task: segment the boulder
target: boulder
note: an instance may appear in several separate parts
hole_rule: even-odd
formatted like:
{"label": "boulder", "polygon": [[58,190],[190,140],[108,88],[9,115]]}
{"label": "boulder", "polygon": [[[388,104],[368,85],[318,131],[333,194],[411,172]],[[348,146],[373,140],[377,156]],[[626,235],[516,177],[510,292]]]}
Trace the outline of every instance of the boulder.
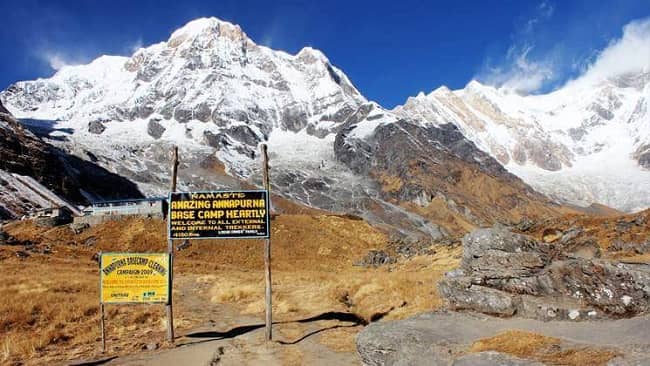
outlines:
{"label": "boulder", "polygon": [[565,246],[539,242],[528,236],[512,233],[501,225],[493,228],[475,230],[463,238],[463,258],[459,269],[451,272],[438,285],[441,294],[453,309],[471,310],[483,313],[504,316],[516,315],[544,320],[558,319],[577,320],[600,318],[618,318],[650,312],[650,266],[614,263],[596,258],[600,255],[590,254],[588,245],[573,247],[571,252],[564,252]]}
{"label": "boulder", "polygon": [[239,125],[231,127],[226,130],[226,134],[235,140],[247,145],[256,147],[260,139],[250,127],[243,125]]}
{"label": "boulder", "polygon": [[165,131],[166,129],[159,122],[159,120],[155,119],[150,119],[148,123],[147,130],[147,131],[149,135],[156,139],[160,139]]}
{"label": "boulder", "polygon": [[212,111],[209,105],[209,104],[204,102],[199,104],[195,107],[193,112],[194,118],[202,122],[206,122],[210,121],[212,115]]}
{"label": "boulder", "polygon": [[355,263],[356,266],[371,267],[376,267],[389,264],[395,263],[397,260],[385,251],[381,250],[372,250],[367,253],[367,255],[359,261]]}
{"label": "boulder", "polygon": [[106,129],[105,125],[100,121],[93,121],[88,124],[88,131],[91,133],[96,134],[98,135],[103,133]]}
{"label": "boulder", "polygon": [[186,106],[181,105],[176,108],[174,112],[174,119],[180,123],[186,123],[190,121],[193,117],[193,113],[191,108]]}

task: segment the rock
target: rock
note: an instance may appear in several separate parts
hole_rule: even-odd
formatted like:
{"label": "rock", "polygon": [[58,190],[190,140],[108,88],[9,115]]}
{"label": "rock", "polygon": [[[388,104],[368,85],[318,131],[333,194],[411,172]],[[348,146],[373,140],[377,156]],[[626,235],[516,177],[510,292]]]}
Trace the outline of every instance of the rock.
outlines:
{"label": "rock", "polygon": [[480,276],[488,278],[509,278],[530,275],[538,271],[550,262],[552,249],[548,244],[540,243],[529,237],[508,231],[505,227],[499,226],[491,229],[479,229],[465,236],[462,241],[463,245],[463,258],[460,266],[472,276]]}
{"label": "rock", "polygon": [[252,131],[250,127],[243,125],[239,125],[227,129],[226,132],[228,136],[235,140],[251,146],[256,147],[260,140],[258,136]]}
{"label": "rock", "polygon": [[10,114],[10,112],[3,106],[1,100],[0,103],[0,113],[6,114]]}
{"label": "rock", "polygon": [[581,242],[576,243],[570,247],[570,253],[567,253],[568,257],[573,258],[592,259],[601,257],[601,251],[600,247],[597,242],[593,239],[589,239]]}
{"label": "rock", "polygon": [[101,134],[105,131],[106,127],[104,125],[102,121],[93,121],[88,124],[88,130],[90,133],[97,134]]}
{"label": "rock", "polygon": [[156,350],[159,348],[159,344],[157,343],[149,343],[142,346],[142,349],[145,350],[151,351]]}
{"label": "rock", "polygon": [[623,252],[630,255],[639,254],[643,254],[650,253],[650,239],[644,242],[639,244],[635,243],[625,242],[618,240],[613,243],[607,249],[608,252]]}
{"label": "rock", "polygon": [[573,227],[568,230],[561,235],[560,239],[560,243],[563,244],[568,244],[573,241],[577,238],[582,234],[584,230],[581,228],[577,227]]}
{"label": "rock", "polygon": [[364,258],[354,264],[357,266],[370,267],[376,267],[389,264],[396,263],[396,258],[392,257],[386,252],[382,250],[370,250]]}
{"label": "rock", "polygon": [[458,310],[468,309],[488,314],[503,316],[510,316],[514,315],[517,309],[516,298],[509,293],[480,285],[473,285],[471,280],[467,276],[448,281],[444,280],[439,283],[438,287],[441,295],[449,301],[453,309]]}
{"label": "rock", "polygon": [[618,233],[625,233],[629,231],[634,224],[634,222],[630,222],[622,220],[619,220],[616,224],[615,228]]}
{"label": "rock", "polygon": [[97,242],[98,241],[97,237],[93,236],[91,236],[84,241],[84,245],[88,247],[94,246]]}
{"label": "rock", "polygon": [[282,118],[281,122],[283,127],[290,131],[297,132],[304,128],[307,124],[308,120],[308,114],[299,105],[295,105],[290,107],[285,108],[282,114]]}
{"label": "rock", "polygon": [[25,251],[16,251],[15,254],[18,258],[23,259],[27,258],[31,255]]}
{"label": "rock", "polygon": [[526,232],[532,229],[535,225],[535,221],[527,217],[523,217],[516,227],[517,230],[522,232]]}
{"label": "rock", "polygon": [[395,240],[391,241],[387,246],[387,248],[393,251],[397,254],[409,258],[418,255],[432,254],[431,247],[432,243],[424,240],[420,240],[413,238],[402,238]]}
{"label": "rock", "polygon": [[194,108],[193,112],[194,118],[202,122],[206,122],[210,121],[212,115],[212,111],[209,104],[204,102],[199,104]]}
{"label": "rock", "polygon": [[502,353],[491,351],[474,353],[457,358],[452,364],[452,366],[545,366],[542,363],[535,361],[521,359]]}
{"label": "rock", "polygon": [[69,225],[70,228],[75,235],[77,235],[81,233],[86,229],[90,227],[87,223],[73,223]]}
{"label": "rock", "polygon": [[373,323],[365,328],[356,338],[357,351],[363,364],[367,366],[410,365],[448,366],[452,359],[449,348],[440,345],[441,341],[440,335],[421,328],[411,322],[405,326],[397,325],[393,322],[388,323]]}
{"label": "rock", "polygon": [[459,269],[444,278],[438,285],[441,294],[453,309],[462,309],[503,316],[516,315],[544,320],[559,319],[580,320],[598,318],[617,318],[650,312],[650,266],[615,264],[597,258],[600,254],[597,245],[588,242],[572,247],[570,252],[563,252],[562,248],[539,242],[527,236],[512,233],[502,226],[492,228],[476,230],[463,238],[463,258]]}
{"label": "rock", "polygon": [[356,339],[357,352],[363,364],[388,366],[393,365],[489,365],[493,366],[510,365],[543,365],[540,363],[511,356],[511,355],[488,351],[474,354],[467,352],[471,345],[481,339],[491,338],[511,329],[550,337],[559,338],[558,350],[550,349],[557,354],[565,354],[570,358],[571,350],[591,348],[616,351],[621,362],[615,365],[648,365],[637,361],[648,359],[647,348],[650,344],[647,335],[647,330],[650,325],[650,316],[646,315],[634,319],[604,320],[596,322],[557,321],[546,322],[530,319],[493,317],[464,313],[440,311],[420,314],[403,320],[374,322],[361,330]]}
{"label": "rock", "polygon": [[206,144],[218,150],[231,145],[228,136],[222,133],[215,134],[209,131],[204,131],[204,139]]}
{"label": "rock", "polygon": [[159,123],[159,120],[155,119],[149,119],[147,127],[147,131],[149,135],[156,139],[160,139],[162,136],[166,129]]}
{"label": "rock", "polygon": [[0,245],[7,245],[8,242],[10,238],[9,234],[3,231],[0,231]]}
{"label": "rock", "polygon": [[192,109],[188,107],[184,106],[179,106],[175,109],[174,114],[174,119],[180,123],[186,123],[192,119],[193,117]]}

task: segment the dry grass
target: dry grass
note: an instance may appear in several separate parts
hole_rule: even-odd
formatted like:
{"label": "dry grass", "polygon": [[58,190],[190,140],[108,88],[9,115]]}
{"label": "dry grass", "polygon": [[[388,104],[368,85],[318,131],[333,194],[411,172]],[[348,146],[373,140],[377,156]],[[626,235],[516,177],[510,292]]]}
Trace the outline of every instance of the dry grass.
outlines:
{"label": "dry grass", "polygon": [[[26,261],[19,263],[3,262],[0,268],[0,275],[3,279],[0,286],[0,363],[47,363],[53,360],[71,359],[80,356],[97,355],[100,337],[97,272],[93,263],[80,263],[68,260],[51,260],[53,261],[30,263]],[[116,353],[131,352],[140,348],[142,343],[132,341],[132,335],[143,336],[157,333],[161,340],[163,334],[161,326],[162,308],[151,306],[140,307],[108,307],[106,320],[109,343]]]}
{"label": "dry grass", "polygon": [[[356,314],[369,322],[385,315],[386,319],[395,319],[407,317],[421,312],[438,308],[442,303],[435,285],[445,272],[457,266],[460,254],[460,248],[442,249],[432,257],[418,257],[391,267],[371,269],[348,266],[335,272],[299,269],[274,272],[273,283],[273,299],[274,313],[282,319],[313,316],[330,311],[348,312]],[[263,294],[264,290],[263,275],[261,271],[240,272],[232,271],[227,275],[216,278],[211,293],[212,301],[218,303],[228,303],[241,308],[243,313],[252,314],[262,314],[264,310]]]}
{"label": "dry grass", "polygon": [[[5,280],[0,286],[0,363],[25,362],[35,364],[98,356],[99,332],[97,265],[91,258],[96,251],[138,251],[153,252],[166,250],[165,223],[155,219],[129,219],[95,226],[75,236],[67,227],[43,229],[24,221],[4,228],[14,237],[53,247],[52,255],[34,254],[21,261],[13,253],[23,247],[0,246],[0,276]],[[387,314],[385,318],[400,318],[439,307],[441,303],[434,285],[445,271],[457,265],[461,248],[442,249],[433,257],[420,257],[385,268],[371,269],[355,267],[351,264],[370,250],[384,248],[387,236],[359,219],[329,215],[280,215],[272,224],[273,246],[272,255],[275,321],[295,321],[334,311],[355,313],[369,321],[380,314]],[[211,318],[209,302],[227,305],[240,313],[260,316],[264,313],[263,243],[252,240],[196,241],[187,249],[176,253],[175,264],[176,292],[175,324],[179,331],[207,323]],[[108,345],[110,354],[126,354],[139,351],[145,343],[164,343],[164,308],[160,306],[107,306]],[[354,335],[361,327],[331,329],[319,335],[325,344],[336,350],[351,350],[354,346]],[[287,334],[287,338],[298,339],[309,331],[303,324]],[[286,350],[286,360],[301,360],[300,350]],[[347,335],[337,341],[335,334]]]}
{"label": "dry grass", "polygon": [[592,347],[580,346],[565,346],[560,338],[549,337],[542,335],[524,331],[516,330],[509,330],[496,335],[496,336],[479,340],[473,343],[468,351],[472,352],[495,351],[512,355],[517,357],[539,361],[549,365],[576,366],[590,365],[593,366],[604,366],[619,354],[615,351],[610,349],[600,349]]}

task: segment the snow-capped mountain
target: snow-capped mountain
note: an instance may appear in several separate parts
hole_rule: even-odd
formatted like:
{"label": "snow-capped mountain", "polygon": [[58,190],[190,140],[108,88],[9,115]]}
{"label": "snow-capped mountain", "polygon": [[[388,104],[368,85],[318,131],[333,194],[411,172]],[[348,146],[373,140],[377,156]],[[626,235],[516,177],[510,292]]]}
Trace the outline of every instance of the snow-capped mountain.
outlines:
{"label": "snow-capped mountain", "polygon": [[[194,20],[173,33],[168,40],[139,50],[130,57],[103,56],[87,65],[65,67],[50,78],[16,83],[0,94],[0,100],[29,128],[67,152],[100,165],[135,182],[145,194],[163,194],[168,188],[170,146],[179,145],[181,151],[180,188],[184,190],[233,187],[246,180],[250,183],[260,183],[258,144],[268,143],[272,167],[272,184],[275,192],[315,207],[359,214],[378,224],[437,237],[443,233],[437,223],[446,223],[451,230],[497,221],[515,220],[524,215],[547,213],[554,209],[551,203],[501,167],[497,161],[478,149],[451,125],[433,125],[403,118],[364,98],[341,70],[337,68],[318,50],[306,47],[294,55],[256,44],[236,25],[214,18]],[[481,188],[490,194],[477,195]],[[472,186],[472,182],[481,182],[482,186]]]}
{"label": "snow-capped mountain", "polygon": [[[137,144],[160,139],[181,144],[210,146],[219,149],[219,159],[242,169],[236,161],[243,156],[254,156],[256,151],[250,148],[267,139],[272,130],[278,128],[295,132],[305,129],[309,135],[326,136],[365,100],[341,71],[334,67],[320,51],[306,47],[294,56],[256,44],[236,25],[213,18],[203,18],[191,22],[171,35],[169,40],[137,51],[132,57],[103,56],[87,65],[64,68],[50,79],[15,83],[2,94],[2,99],[18,118],[42,121],[55,121],[59,131],[74,131],[74,140],[91,144],[93,151],[106,146],[108,156],[114,142]],[[246,175],[245,168],[237,173]]]}
{"label": "snow-capped mountain", "polygon": [[650,62],[647,69],[602,79],[586,78],[578,79],[549,94],[524,96],[471,81],[464,89],[452,91],[445,87],[439,88],[426,95],[422,93],[408,99],[404,105],[396,107],[394,112],[403,117],[413,118],[436,125],[453,122],[466,137],[536,189],[558,200],[585,206],[597,202],[625,211],[634,211],[650,207],[650,116],[648,105],[650,101]]}

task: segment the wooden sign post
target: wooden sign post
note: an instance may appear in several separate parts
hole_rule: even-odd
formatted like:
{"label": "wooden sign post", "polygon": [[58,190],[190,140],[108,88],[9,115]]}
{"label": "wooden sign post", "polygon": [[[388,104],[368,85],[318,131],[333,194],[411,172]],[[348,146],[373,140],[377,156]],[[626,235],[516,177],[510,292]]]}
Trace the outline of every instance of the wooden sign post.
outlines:
{"label": "wooden sign post", "polygon": [[[174,342],[173,308],[173,266],[174,262],[173,257],[173,240],[170,236],[168,239],[168,252],[170,260],[170,272],[169,276],[170,286],[170,290],[168,302],[166,306],[167,324],[167,337],[169,342],[173,344]],[[172,174],[170,192],[175,192],[177,188],[177,174],[179,162],[178,155],[178,147],[174,145],[172,164]],[[166,220],[170,220],[169,216]]]}
{"label": "wooden sign post", "polygon": [[[174,160],[172,168],[172,183],[168,203],[169,207],[168,216],[168,250],[171,264],[173,264],[173,240],[226,239],[264,239],[265,287],[265,337],[267,341],[272,341],[272,299],[270,217],[271,204],[270,195],[270,184],[267,146],[263,144],[261,148],[263,160],[263,180],[264,190],[249,190],[229,191],[225,190],[196,192],[176,192],[176,185],[178,161],[178,149],[174,148]],[[174,339],[173,326],[172,296],[170,295],[167,305],[168,327],[168,337],[171,343]],[[174,266],[170,265],[170,291],[173,276],[171,273]]]}
{"label": "wooden sign post", "polygon": [[168,253],[163,253],[99,252],[99,295],[100,311],[101,345],[102,353],[106,352],[105,305],[136,304],[168,304],[171,293],[170,286],[171,261]]}
{"label": "wooden sign post", "polygon": [[[271,266],[271,244],[270,231],[269,236],[265,240],[264,256],[265,268],[265,327],[265,335],[266,341],[272,341],[272,289]],[[261,147],[261,151],[263,159],[263,184],[269,198],[269,202],[271,201],[270,194],[270,184],[268,160],[267,145],[262,143]],[[267,210],[272,209],[269,206]]]}
{"label": "wooden sign post", "polygon": [[[101,345],[102,353],[106,353],[106,342],[105,321],[105,313],[104,304],[101,300],[101,293],[100,295],[100,318],[101,340]],[[98,265],[101,272],[101,261],[102,253],[101,250],[98,254]],[[99,288],[101,292],[101,277],[100,279],[100,284]]]}

